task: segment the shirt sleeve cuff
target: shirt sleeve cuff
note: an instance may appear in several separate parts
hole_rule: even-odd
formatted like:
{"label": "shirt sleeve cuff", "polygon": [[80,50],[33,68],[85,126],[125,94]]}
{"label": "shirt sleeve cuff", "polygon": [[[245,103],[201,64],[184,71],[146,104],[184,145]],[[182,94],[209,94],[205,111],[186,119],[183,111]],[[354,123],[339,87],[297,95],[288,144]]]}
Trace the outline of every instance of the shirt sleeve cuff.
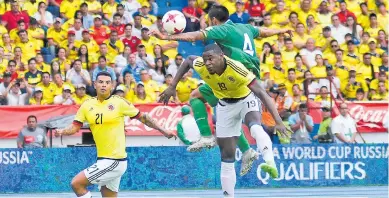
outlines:
{"label": "shirt sleeve cuff", "polygon": [[77,120],[75,120],[74,119],[73,124],[81,127],[83,126],[83,123]]}

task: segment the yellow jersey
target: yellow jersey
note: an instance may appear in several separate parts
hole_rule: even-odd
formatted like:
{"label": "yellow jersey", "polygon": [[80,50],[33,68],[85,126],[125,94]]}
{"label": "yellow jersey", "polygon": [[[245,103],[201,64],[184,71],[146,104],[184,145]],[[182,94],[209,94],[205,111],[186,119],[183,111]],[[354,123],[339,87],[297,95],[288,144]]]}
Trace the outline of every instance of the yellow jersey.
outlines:
{"label": "yellow jersey", "polygon": [[129,116],[130,118],[134,118],[140,114],[139,110],[132,104],[121,97],[113,95],[101,102],[95,97],[88,99],[83,103],[78,111],[74,120],[74,123],[81,125],[85,122],[88,122],[96,144],[97,153],[97,157],[101,157],[115,159],[122,159],[127,157],[127,154],[125,150],[125,129],[124,125],[125,121],[125,116]]}
{"label": "yellow jersey", "polygon": [[315,66],[310,69],[310,70],[312,74],[315,78],[319,78],[326,77],[327,75],[326,71],[326,67],[324,65],[322,66]]}
{"label": "yellow jersey", "polygon": [[42,88],[43,100],[44,100],[48,103],[46,104],[53,104],[54,99],[56,90],[56,86],[57,87],[54,83],[50,82],[48,86],[46,86],[42,83],[44,82],[41,82],[37,84],[37,88],[38,87]]}
{"label": "yellow jersey", "polygon": [[226,67],[225,71],[219,76],[218,74],[210,74],[205,65],[202,56],[194,60],[193,65],[194,68],[201,77],[211,88],[218,99],[233,98],[242,98],[248,96],[251,92],[248,86],[252,81],[256,78],[255,75],[248,71],[244,65],[225,56],[224,56]]}
{"label": "yellow jersey", "polygon": [[139,98],[137,95],[133,95],[135,96],[132,98],[133,103],[136,104],[145,104],[154,103],[153,99],[148,95],[145,95],[147,96],[143,99]]}
{"label": "yellow jersey", "polygon": [[75,0],[71,2],[67,0],[63,1],[62,2],[60,5],[60,13],[63,13],[66,17],[68,19],[74,18],[76,10],[79,10],[80,8],[81,1],[77,0]]}
{"label": "yellow jersey", "polygon": [[80,105],[84,102],[90,98],[92,98],[88,95],[85,95],[82,97],[81,98],[74,94],[72,98],[76,105]]}
{"label": "yellow jersey", "polygon": [[51,39],[56,43],[59,45],[64,41],[67,39],[67,31],[61,28],[61,30],[60,31],[56,31],[54,27],[50,27],[47,32],[47,39]]}
{"label": "yellow jersey", "polygon": [[190,97],[190,93],[197,88],[193,82],[193,81],[187,79],[184,81],[180,80],[176,86],[177,96],[180,102],[184,103],[189,101]]}
{"label": "yellow jersey", "polygon": [[108,50],[108,54],[109,54],[114,57],[115,57],[121,53],[122,53],[124,49],[124,45],[122,41],[121,40],[117,40],[114,45],[111,44],[110,39],[108,39],[104,42],[107,46]]}
{"label": "yellow jersey", "polygon": [[113,4],[112,5],[107,2],[103,4],[102,9],[103,13],[108,15],[109,19],[113,19],[112,18],[114,14],[115,12],[116,14],[116,8],[118,4],[116,2]]}

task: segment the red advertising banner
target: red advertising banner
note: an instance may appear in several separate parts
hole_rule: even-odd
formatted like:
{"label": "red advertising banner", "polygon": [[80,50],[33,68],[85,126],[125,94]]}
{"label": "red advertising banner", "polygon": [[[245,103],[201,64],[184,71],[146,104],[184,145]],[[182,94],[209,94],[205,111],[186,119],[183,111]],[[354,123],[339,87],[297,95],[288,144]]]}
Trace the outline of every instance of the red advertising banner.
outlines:
{"label": "red advertising banner", "polygon": [[[64,115],[74,115],[80,106],[73,105],[69,106],[55,105],[47,105],[45,106],[26,106],[22,107],[4,106],[0,106],[0,138],[16,138],[19,132],[26,124],[26,120],[29,115],[35,115],[40,123],[53,117]],[[181,118],[181,106],[175,105],[164,106],[160,104],[148,104],[146,105],[134,105],[141,111],[147,113],[160,124],[169,130],[176,131],[176,126]],[[162,135],[161,133],[144,125],[139,120],[132,120],[126,117],[125,120],[125,126],[126,134],[130,136],[157,136]],[[209,116],[209,122],[213,127],[211,115]],[[210,108],[208,108],[208,112],[210,112]],[[74,135],[80,135],[79,133]]]}
{"label": "red advertising banner", "polygon": [[[377,132],[388,132],[388,129],[384,127],[384,123],[388,123],[388,102],[376,102],[347,102],[349,110],[349,115],[354,118],[357,124],[357,130],[362,133]],[[320,109],[320,104],[318,103],[310,102],[309,105],[310,109],[309,113],[313,118],[315,124],[320,124],[322,117]],[[339,115],[339,109],[334,106],[333,109],[333,117]]]}

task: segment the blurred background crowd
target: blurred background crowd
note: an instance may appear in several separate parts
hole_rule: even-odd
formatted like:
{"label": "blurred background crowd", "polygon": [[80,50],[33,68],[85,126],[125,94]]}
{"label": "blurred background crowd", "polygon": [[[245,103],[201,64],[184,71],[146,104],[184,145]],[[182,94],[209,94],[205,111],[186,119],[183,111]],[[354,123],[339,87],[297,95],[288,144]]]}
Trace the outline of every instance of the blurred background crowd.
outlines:
{"label": "blurred background crowd", "polygon": [[[247,23],[265,28],[289,28],[295,30],[292,37],[282,34],[255,40],[257,55],[261,63],[261,84],[276,101],[280,112],[294,110],[303,102],[309,100],[320,102],[325,106],[330,106],[331,96],[352,101],[388,100],[388,6],[385,0],[347,0],[343,1],[327,0],[245,0],[191,0],[185,1],[121,0],[3,0],[0,4],[1,23],[0,28],[0,104],[5,105],[23,105],[78,104],[95,95],[93,83],[99,71],[109,71],[115,81],[115,93],[124,97],[134,103],[152,103],[158,101],[158,96],[171,82],[184,58],[192,54],[201,55],[203,42],[191,43],[159,40],[149,33],[154,29],[166,34],[162,26],[162,15],[169,10],[181,10],[187,19],[185,32],[196,31],[207,27],[207,12],[212,5],[224,5],[230,11],[230,20],[236,23]],[[194,71],[189,71],[177,86],[177,96],[170,102],[177,103],[184,103],[188,101],[192,90],[196,89],[203,82]],[[320,94],[304,94],[304,89],[310,93],[320,92]]]}

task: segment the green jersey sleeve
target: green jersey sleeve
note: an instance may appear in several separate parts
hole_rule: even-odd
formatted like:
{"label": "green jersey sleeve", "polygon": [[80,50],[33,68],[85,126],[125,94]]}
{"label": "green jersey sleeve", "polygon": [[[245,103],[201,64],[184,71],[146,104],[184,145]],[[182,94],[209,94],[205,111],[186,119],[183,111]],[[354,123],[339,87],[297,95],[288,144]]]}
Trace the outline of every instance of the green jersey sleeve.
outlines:
{"label": "green jersey sleeve", "polygon": [[190,141],[186,139],[185,134],[182,127],[182,121],[179,121],[178,125],[177,123],[177,135],[182,142],[187,145],[191,145],[191,142]]}
{"label": "green jersey sleeve", "polygon": [[260,36],[260,33],[259,28],[253,26],[249,24],[246,25],[249,30],[250,30],[252,34],[254,39]]}
{"label": "green jersey sleeve", "polygon": [[203,29],[202,31],[204,35],[206,40],[212,40],[217,41],[224,40],[227,36],[228,31],[227,30],[224,26],[209,26],[211,27],[207,27],[204,31]]}

